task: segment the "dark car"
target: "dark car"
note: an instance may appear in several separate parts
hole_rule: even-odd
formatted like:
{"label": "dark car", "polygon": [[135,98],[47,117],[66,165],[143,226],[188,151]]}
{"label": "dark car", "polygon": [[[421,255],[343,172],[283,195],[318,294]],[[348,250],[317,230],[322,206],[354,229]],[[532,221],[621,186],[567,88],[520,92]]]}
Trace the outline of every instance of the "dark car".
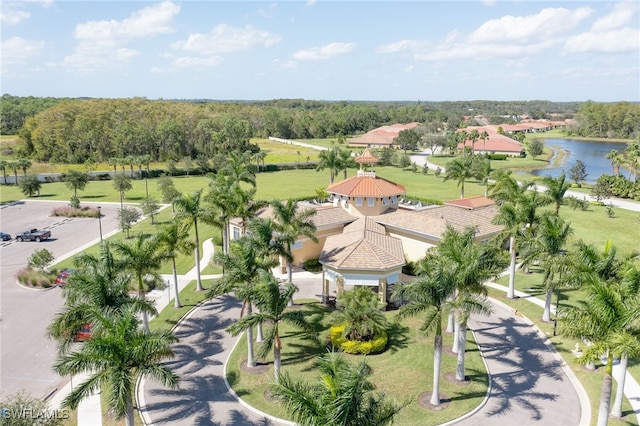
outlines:
{"label": "dark car", "polygon": [[0,239],[3,241],[7,241],[11,240],[11,235],[3,232],[0,232]]}
{"label": "dark car", "polygon": [[66,269],[62,271],[61,271],[57,277],[55,281],[55,285],[59,286],[63,286],[67,284],[68,277],[75,271],[72,269]]}

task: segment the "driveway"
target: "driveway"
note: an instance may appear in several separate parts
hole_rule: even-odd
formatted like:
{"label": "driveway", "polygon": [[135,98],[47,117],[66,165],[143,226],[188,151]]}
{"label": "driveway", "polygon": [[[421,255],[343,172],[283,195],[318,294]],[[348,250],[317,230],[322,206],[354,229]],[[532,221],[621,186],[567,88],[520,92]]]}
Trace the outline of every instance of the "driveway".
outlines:
{"label": "driveway", "polygon": [[[68,380],[59,376],[51,369],[57,355],[56,344],[46,337],[46,329],[52,318],[61,308],[63,301],[60,289],[38,290],[24,288],[16,283],[16,273],[26,265],[28,257],[37,249],[47,248],[59,260],[74,254],[86,247],[99,242],[100,232],[98,218],[63,218],[49,216],[53,208],[67,205],[69,202],[37,201],[32,200],[1,206],[0,211],[0,228],[13,236],[18,232],[31,228],[49,229],[52,233],[52,239],[40,243],[11,241],[0,244],[0,389],[8,395],[23,390],[35,397],[46,397]],[[103,236],[117,229],[117,212],[119,204],[101,203],[103,216],[102,221]],[[95,206],[99,204],[82,202],[84,206]]]}

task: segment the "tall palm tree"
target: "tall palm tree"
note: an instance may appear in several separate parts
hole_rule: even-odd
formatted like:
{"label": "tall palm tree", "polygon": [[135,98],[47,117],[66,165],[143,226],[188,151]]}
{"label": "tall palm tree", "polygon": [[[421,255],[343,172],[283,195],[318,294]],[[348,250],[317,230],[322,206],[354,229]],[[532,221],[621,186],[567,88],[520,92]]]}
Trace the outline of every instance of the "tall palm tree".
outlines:
{"label": "tall palm tree", "polygon": [[495,244],[474,244],[475,228],[469,227],[461,232],[456,230],[452,227],[448,226],[436,251],[440,261],[446,263],[448,269],[455,278],[455,287],[454,298],[450,301],[451,308],[455,315],[455,331],[454,350],[458,355],[458,364],[456,374],[457,380],[465,380],[465,366],[467,321],[471,314],[480,314],[487,315],[491,313],[491,308],[486,298],[487,290],[485,284],[487,280],[495,276],[504,268],[499,249]]}
{"label": "tall palm tree", "polygon": [[348,168],[356,166],[355,158],[351,156],[352,152],[350,150],[338,148],[337,152],[338,164],[338,168],[343,171],[343,179],[347,179]]}
{"label": "tall palm tree", "polygon": [[271,206],[273,207],[274,221],[276,224],[276,231],[278,234],[278,238],[286,248],[286,253],[285,257],[287,264],[288,283],[292,283],[292,264],[293,260],[292,245],[300,236],[304,236],[315,242],[319,242],[315,235],[316,227],[311,218],[317,213],[312,209],[298,210],[298,205],[293,199],[289,199],[284,203],[278,200],[272,201]]}
{"label": "tall palm tree", "polygon": [[340,160],[338,156],[338,149],[339,148],[335,147],[330,149],[324,150],[319,153],[319,162],[316,168],[317,171],[321,171],[329,168],[330,173],[329,184],[332,184],[336,175],[340,169]]}
{"label": "tall palm tree", "polygon": [[121,210],[125,209],[123,205],[124,194],[128,191],[132,189],[131,179],[123,173],[124,174],[116,175],[114,176],[113,183],[114,188],[118,191],[120,196]]}
{"label": "tall palm tree", "polygon": [[[157,237],[146,234],[140,234],[130,243],[123,241],[117,241],[113,243],[115,251],[122,256],[121,261],[122,267],[132,273],[136,284],[139,299],[145,299],[145,294],[147,287],[144,280],[150,275],[155,282],[160,282],[161,280],[158,273],[163,261],[167,259],[167,255],[159,251],[159,247],[160,243]],[[148,317],[147,312],[142,311],[143,330],[149,331]]]}
{"label": "tall palm tree", "polygon": [[419,329],[426,333],[434,332],[433,388],[430,403],[436,406],[440,404],[440,385],[442,350],[442,323],[450,308],[449,299],[456,289],[455,277],[447,270],[446,263],[434,255],[427,264],[426,261],[423,274],[418,276],[414,281],[397,285],[392,297],[397,300],[409,301],[398,310],[398,318],[403,318],[423,314],[425,319]]}
{"label": "tall palm tree", "polygon": [[330,426],[384,426],[392,423],[395,416],[408,402],[400,404],[388,400],[384,393],[377,395],[371,392],[376,388],[367,378],[372,374],[371,368],[363,361],[356,365],[350,363],[342,353],[330,352],[318,359],[318,369],[320,373],[319,383],[313,384],[294,380],[285,372],[281,377],[279,382],[272,387],[274,397],[286,407],[296,423],[305,426],[325,425]]}
{"label": "tall palm tree", "polygon": [[271,325],[258,352],[259,358],[264,358],[271,349],[273,349],[274,363],[274,377],[276,384],[279,380],[281,368],[281,359],[282,343],[280,335],[280,324],[285,323],[290,324],[301,330],[307,335],[315,337],[315,329],[306,319],[302,311],[298,310],[286,310],[290,300],[298,289],[293,283],[287,283],[284,288],[280,288],[279,284],[271,273],[261,271],[261,281],[256,287],[254,293],[254,301],[259,310],[244,317],[230,326],[228,330],[234,335],[263,323],[270,323]]}
{"label": "tall palm tree", "polygon": [[124,419],[127,426],[134,426],[134,395],[137,380],[141,377],[150,377],[171,388],[178,388],[179,377],[159,362],[174,357],[171,344],[177,340],[170,331],[145,332],[138,329],[138,321],[133,310],[126,310],[102,313],[93,319],[93,337],[84,343],[78,350],[62,356],[55,363],[54,368],[61,376],[74,375],[80,373],[89,373],[88,379],[75,387],[71,393],[64,399],[62,404],[75,410],[81,401],[104,387],[109,395],[107,403],[117,419]]}
{"label": "tall palm tree", "polygon": [[545,192],[551,200],[555,205],[555,213],[556,217],[559,213],[559,210],[563,202],[564,196],[566,192],[570,187],[570,183],[566,181],[566,177],[564,171],[558,176],[559,177],[554,178],[550,176],[543,177],[542,181],[546,188]]}
{"label": "tall palm tree", "polygon": [[620,175],[620,166],[623,160],[623,156],[621,155],[619,151],[614,149],[607,153],[606,158],[610,160],[612,169],[612,174]]}
{"label": "tall palm tree", "polygon": [[[592,344],[585,349],[577,361],[584,364],[599,361],[602,356],[606,356],[606,361],[598,414],[597,425],[604,426],[608,423],[609,411],[611,401],[613,361],[614,356],[624,356],[634,355],[640,350],[639,337],[636,321],[640,313],[640,298],[635,285],[628,287],[612,281],[606,281],[593,275],[591,280],[583,287],[587,294],[586,299],[579,301],[577,306],[566,306],[560,313],[561,334],[571,337],[590,341]],[[619,415],[617,406],[613,415]],[[618,385],[623,388],[624,383]]]}
{"label": "tall palm tree", "polygon": [[194,247],[194,243],[188,239],[188,231],[183,225],[173,222],[168,225],[164,226],[158,235],[159,249],[162,254],[171,259],[175,294],[174,307],[179,308],[182,306],[180,302],[176,262],[176,257],[180,254],[187,254],[193,252]]}
{"label": "tall palm tree", "polygon": [[474,159],[469,155],[464,155],[455,158],[447,164],[444,181],[451,180],[455,180],[460,188],[460,198],[464,198],[464,187],[465,181],[473,177],[474,173],[472,165]]}
{"label": "tall palm tree", "polygon": [[543,284],[546,294],[544,311],[542,321],[551,321],[550,310],[552,297],[554,290],[558,291],[569,286],[572,280],[570,274],[573,269],[571,259],[567,254],[565,247],[572,232],[570,223],[558,216],[552,215],[545,215],[542,219],[538,234],[533,237],[526,238],[523,242],[523,265],[530,265],[536,262],[544,273]]}
{"label": "tall palm tree", "polygon": [[191,194],[183,194],[173,200],[173,204],[177,213],[175,218],[186,225],[189,230],[192,226],[194,230],[194,249],[196,276],[197,286],[195,291],[202,291],[203,289],[201,278],[200,263],[200,242],[198,224],[200,222],[210,223],[213,222],[212,212],[201,204],[202,188]]}
{"label": "tall palm tree", "polygon": [[110,243],[106,240],[100,247],[98,255],[83,253],[74,258],[74,264],[78,269],[69,277],[67,285],[63,289],[65,301],[62,311],[56,314],[48,328],[48,335],[58,341],[61,353],[66,352],[71,346],[77,333],[87,324],[91,323],[90,312],[95,309],[99,310],[132,308],[136,313],[145,311],[149,314],[158,314],[151,301],[130,296],[129,287],[131,278],[130,274],[119,267],[118,262],[110,248]]}
{"label": "tall palm tree", "polygon": [[1,159],[0,160],[0,170],[2,171],[4,184],[6,185],[7,183],[7,178],[6,174],[7,170],[9,167],[9,163],[7,160]]}
{"label": "tall palm tree", "polygon": [[[265,269],[264,264],[259,252],[248,236],[244,236],[232,243],[228,254],[217,251],[214,256],[214,261],[222,266],[225,272],[222,277],[215,282],[207,293],[207,298],[215,297],[223,294],[234,293],[236,297],[242,301],[242,306],[239,318],[252,314],[252,309],[255,287],[258,281],[260,270]],[[255,366],[253,339],[253,327],[247,329],[247,344],[248,348],[247,365],[250,369]]]}

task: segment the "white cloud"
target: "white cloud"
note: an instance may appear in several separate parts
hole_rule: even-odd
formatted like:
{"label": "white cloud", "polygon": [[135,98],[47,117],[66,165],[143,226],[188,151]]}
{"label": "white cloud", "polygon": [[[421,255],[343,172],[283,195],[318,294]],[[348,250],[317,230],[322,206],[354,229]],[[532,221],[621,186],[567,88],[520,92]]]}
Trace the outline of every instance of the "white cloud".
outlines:
{"label": "white cloud", "polygon": [[267,48],[273,46],[283,38],[279,35],[260,30],[249,25],[242,28],[232,27],[226,24],[221,24],[213,28],[209,34],[191,34],[186,41],[180,41],[173,44],[173,48],[192,52],[196,52],[202,55],[209,55],[236,52],[249,50],[253,48]]}
{"label": "white cloud", "polygon": [[308,6],[312,6],[316,4],[316,0],[308,0],[305,2],[305,6],[310,7]]}
{"label": "white cloud", "polygon": [[257,14],[265,18],[269,18],[273,17],[274,13],[274,10],[277,9],[277,3],[271,3],[266,9],[262,8],[257,10]]}
{"label": "white cloud", "polygon": [[3,67],[6,65],[25,64],[26,60],[32,57],[37,56],[41,53],[45,45],[45,41],[33,40],[28,40],[18,37],[14,37],[3,41],[2,41],[0,50],[2,53],[2,60],[1,60]]}
{"label": "white cloud", "polygon": [[412,40],[402,40],[397,42],[396,42],[379,46],[375,49],[376,53],[386,54],[393,53],[402,53],[406,52],[413,53],[423,51],[431,46],[431,43],[427,42]]}
{"label": "white cloud", "polygon": [[353,42],[345,43],[335,42],[319,47],[314,47],[300,50],[294,53],[293,57],[298,60],[325,60],[333,57],[347,54],[351,52],[356,48],[357,44]]}
{"label": "white cloud", "polygon": [[584,53],[588,52],[605,53],[610,53],[631,52],[640,50],[640,31],[636,29],[626,28],[618,30],[599,33],[597,32],[591,32],[579,34],[568,39],[564,47],[564,53]]}
{"label": "white cloud", "polygon": [[18,24],[22,21],[29,18],[32,15],[28,12],[23,10],[19,10],[4,3],[0,3],[0,22],[9,25],[14,26]]}
{"label": "white cloud", "polygon": [[201,57],[188,57],[176,57],[172,62],[172,66],[176,68],[206,68],[215,67],[220,65],[224,62],[224,58],[219,56]]}
{"label": "white cloud", "polygon": [[[615,5],[612,12],[596,21],[591,28],[592,31],[598,32],[619,29],[633,21],[635,16],[638,12],[638,2],[622,2]],[[637,23],[637,18],[635,18],[635,19]]]}
{"label": "white cloud", "polygon": [[280,68],[288,69],[292,69],[297,68],[299,64],[298,62],[294,60],[282,61],[280,59],[276,59],[272,61],[274,65]]}
{"label": "white cloud", "polygon": [[469,43],[514,43],[527,44],[533,41],[547,40],[551,38],[560,36],[576,26],[582,21],[593,13],[592,8],[583,7],[575,10],[571,10],[564,8],[546,8],[535,14],[527,16],[505,16],[499,19],[489,20],[466,38]]}
{"label": "white cloud", "polygon": [[133,12],[130,16],[120,21],[115,20],[91,21],[77,25],[73,35],[79,41],[74,53],[64,58],[65,65],[86,72],[99,68],[115,69],[125,64],[140,53],[125,46],[133,40],[152,37],[159,34],[164,34],[173,32],[172,18],[180,12],[180,7],[169,1],[165,1]]}

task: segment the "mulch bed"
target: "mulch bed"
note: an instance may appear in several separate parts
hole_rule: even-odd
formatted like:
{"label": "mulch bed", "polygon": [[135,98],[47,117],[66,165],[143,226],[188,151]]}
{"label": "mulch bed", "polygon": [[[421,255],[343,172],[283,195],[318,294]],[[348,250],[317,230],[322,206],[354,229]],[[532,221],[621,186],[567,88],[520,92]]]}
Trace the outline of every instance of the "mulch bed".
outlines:
{"label": "mulch bed", "polygon": [[435,405],[431,404],[430,400],[433,392],[429,392],[425,392],[421,394],[418,398],[418,403],[420,407],[434,411],[440,411],[444,410],[448,408],[451,402],[451,398],[447,395],[441,392],[440,393],[440,405]]}

